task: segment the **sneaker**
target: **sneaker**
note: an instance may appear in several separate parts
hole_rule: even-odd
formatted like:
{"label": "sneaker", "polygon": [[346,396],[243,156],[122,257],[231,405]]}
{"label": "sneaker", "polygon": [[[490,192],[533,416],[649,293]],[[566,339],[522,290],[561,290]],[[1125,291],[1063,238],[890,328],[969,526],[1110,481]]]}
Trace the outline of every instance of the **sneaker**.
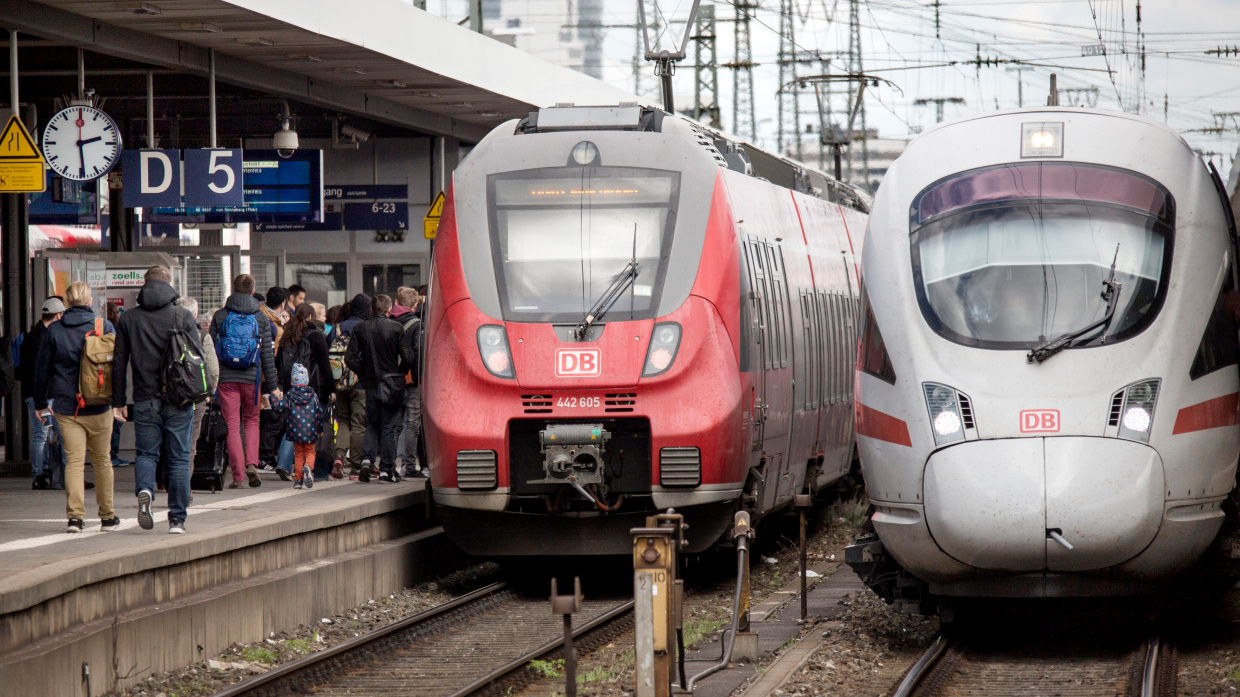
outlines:
{"label": "sneaker", "polygon": [[109,519],[101,519],[101,531],[114,531],[118,529],[121,521],[116,515]]}
{"label": "sneaker", "polygon": [[277,467],[275,464],[268,462],[264,462],[259,465],[257,469],[262,472],[273,473],[277,471]]}
{"label": "sneaker", "polygon": [[87,490],[91,490],[95,488],[95,484],[94,483],[90,481],[86,481],[83,487]]}
{"label": "sneaker", "polygon": [[289,472],[283,469],[275,469],[278,475],[282,481],[289,481],[293,479]]}
{"label": "sneaker", "polygon": [[47,475],[41,474],[35,477],[32,483],[32,490],[46,490],[51,488]]}
{"label": "sneaker", "polygon": [[295,480],[294,481],[293,489],[302,489],[303,487],[303,480],[299,478]]}
{"label": "sneaker", "polygon": [[241,489],[245,488],[244,481],[239,481],[233,480],[228,486],[229,489]]}
{"label": "sneaker", "polygon": [[151,492],[145,489],[138,492],[138,522],[141,528],[145,530],[151,530],[153,527],[153,518],[151,514],[151,505],[153,497]]}
{"label": "sneaker", "polygon": [[112,461],[112,466],[115,468],[121,468],[130,466],[134,463],[118,458],[113,458]]}
{"label": "sneaker", "polygon": [[338,459],[333,462],[332,470],[330,476],[333,479],[344,479],[343,464],[341,460]]}
{"label": "sneaker", "polygon": [[359,482],[368,483],[371,479],[372,474],[371,469],[368,464],[363,464],[359,471],[358,478]]}
{"label": "sneaker", "polygon": [[84,525],[82,519],[72,518],[68,520],[67,533],[82,533]]}
{"label": "sneaker", "polygon": [[248,479],[248,483],[250,487],[255,488],[261,486],[262,482],[258,474],[258,468],[254,465],[246,465],[246,472]]}
{"label": "sneaker", "polygon": [[314,478],[311,466],[307,465],[303,469],[303,477],[305,488],[312,488],[314,484]]}
{"label": "sneaker", "polygon": [[378,477],[378,481],[383,482],[390,483],[395,481],[395,474],[392,472],[381,472]]}
{"label": "sneaker", "polygon": [[169,520],[169,534],[184,534],[186,533],[184,522],[175,520]]}
{"label": "sneaker", "polygon": [[429,479],[429,472],[427,469],[419,467],[416,471],[415,476],[425,479]]}

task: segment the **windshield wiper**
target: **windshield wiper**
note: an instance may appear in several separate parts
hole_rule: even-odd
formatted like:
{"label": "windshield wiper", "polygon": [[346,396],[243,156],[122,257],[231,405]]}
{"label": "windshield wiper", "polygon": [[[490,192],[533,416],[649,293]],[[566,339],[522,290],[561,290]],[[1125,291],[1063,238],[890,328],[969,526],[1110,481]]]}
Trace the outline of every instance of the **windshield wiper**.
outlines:
{"label": "windshield wiper", "polygon": [[578,341],[585,340],[588,330],[594,322],[599,321],[624,292],[637,279],[639,263],[634,256],[608,287],[600,298],[575,327],[573,333],[574,339]]}
{"label": "windshield wiper", "polygon": [[1122,285],[1114,281],[1119,248],[1118,243],[1108,278],[1102,282],[1104,287],[1101,296],[1106,302],[1106,311],[1101,319],[1081,329],[1063,335],[1053,340],[1046,342],[1032,349],[1027,355],[1027,362],[1031,363],[1036,362],[1040,363],[1059,352],[1074,345],[1077,340],[1092,333],[1100,328],[1105,331],[1113,319]]}

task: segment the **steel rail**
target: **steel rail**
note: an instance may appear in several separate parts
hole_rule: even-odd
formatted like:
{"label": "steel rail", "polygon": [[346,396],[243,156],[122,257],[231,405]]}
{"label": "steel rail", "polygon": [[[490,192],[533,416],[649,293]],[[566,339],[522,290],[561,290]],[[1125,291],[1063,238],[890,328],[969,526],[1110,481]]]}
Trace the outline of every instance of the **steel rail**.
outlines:
{"label": "steel rail", "polygon": [[[561,647],[565,639],[560,636],[495,670],[452,693],[447,697],[465,697],[472,695],[507,676],[537,659]],[[572,633],[574,640],[599,627],[605,625],[631,611],[634,606],[634,600],[629,600],[605,612],[592,620],[574,629]]]}
{"label": "steel rail", "polygon": [[507,582],[498,582],[471,592],[429,609],[305,657],[239,683],[217,693],[212,697],[240,697],[268,684],[337,656],[353,651],[395,633],[443,615],[455,609],[509,588]]}
{"label": "steel rail", "polygon": [[1160,654],[1163,647],[1159,634],[1152,634],[1147,644],[1140,691],[1141,697],[1155,697],[1159,694],[1158,687],[1158,682],[1160,663]]}
{"label": "steel rail", "polygon": [[940,632],[935,638],[931,645],[912,667],[903,679],[891,697],[909,697],[921,683],[951,643],[944,632]]}

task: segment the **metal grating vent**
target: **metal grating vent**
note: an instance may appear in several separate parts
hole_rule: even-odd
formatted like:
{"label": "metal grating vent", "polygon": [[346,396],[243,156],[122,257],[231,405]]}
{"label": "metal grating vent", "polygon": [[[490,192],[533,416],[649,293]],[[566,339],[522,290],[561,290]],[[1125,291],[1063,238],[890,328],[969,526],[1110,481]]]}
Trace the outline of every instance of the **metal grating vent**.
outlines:
{"label": "metal grating vent", "polygon": [[1123,406],[1124,394],[1122,390],[1114,395],[1112,399],[1111,404],[1108,422],[1109,426],[1115,427],[1119,425]]}
{"label": "metal grating vent", "polygon": [[693,447],[665,447],[660,450],[660,482],[663,487],[697,487],[701,481],[701,461],[699,448]]}
{"label": "metal grating vent", "polygon": [[971,430],[975,428],[975,423],[970,399],[965,394],[957,393],[958,400],[963,426],[966,430]]}
{"label": "metal grating vent", "polygon": [[615,393],[611,394],[606,394],[604,401],[605,412],[633,412],[636,404],[636,394],[630,393]]}
{"label": "metal grating vent", "polygon": [[457,484],[459,489],[463,491],[474,490],[490,490],[497,487],[497,456],[494,450],[462,450],[457,452]]}
{"label": "metal grating vent", "polygon": [[522,403],[524,409],[524,413],[552,413],[553,396],[549,395],[521,395]]}

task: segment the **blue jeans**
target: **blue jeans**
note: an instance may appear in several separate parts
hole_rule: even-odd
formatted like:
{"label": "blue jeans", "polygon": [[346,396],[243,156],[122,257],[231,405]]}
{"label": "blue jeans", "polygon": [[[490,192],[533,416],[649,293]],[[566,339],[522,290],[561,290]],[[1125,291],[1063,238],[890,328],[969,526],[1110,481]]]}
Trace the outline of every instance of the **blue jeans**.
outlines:
{"label": "blue jeans", "polygon": [[159,399],[134,403],[133,411],[137,457],[135,465],[135,494],[145,489],[153,494],[155,490],[156,469],[161,453],[161,448],[167,447],[169,476],[167,488],[170,521],[185,521],[189,496],[192,466],[190,462],[190,442],[193,418],[193,406],[181,409],[165,404]]}
{"label": "blue jeans", "polygon": [[27,408],[31,426],[30,459],[31,459],[32,477],[47,476],[53,485],[60,484],[63,480],[62,472],[64,463],[53,457],[47,446],[48,433],[54,428],[59,442],[59,431],[56,420],[52,418],[49,426],[37,415],[34,405],[34,397],[26,397],[24,401]]}
{"label": "blue jeans", "polygon": [[278,448],[277,461],[276,465],[278,469],[283,470],[291,474],[293,469],[295,451],[292,442],[288,440],[287,435],[282,437]]}

